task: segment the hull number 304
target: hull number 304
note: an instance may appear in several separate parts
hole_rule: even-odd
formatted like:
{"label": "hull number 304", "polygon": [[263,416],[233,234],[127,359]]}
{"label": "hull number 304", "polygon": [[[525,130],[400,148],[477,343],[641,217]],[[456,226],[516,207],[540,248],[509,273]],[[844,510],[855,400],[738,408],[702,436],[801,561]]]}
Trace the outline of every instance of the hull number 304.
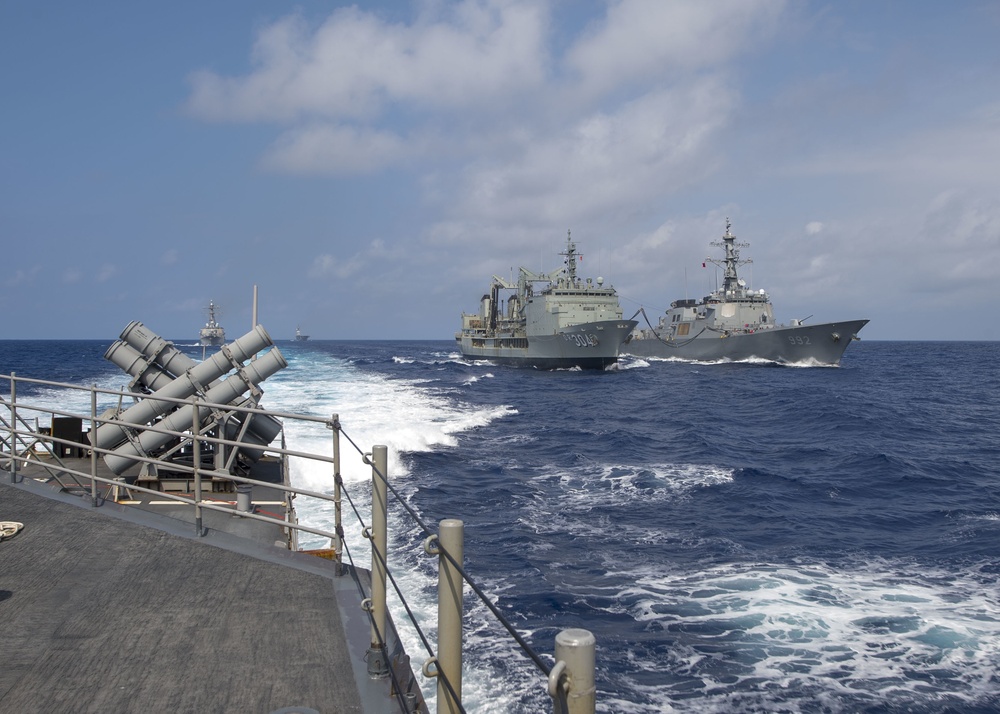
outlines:
{"label": "hull number 304", "polygon": [[565,340],[575,343],[576,346],[581,347],[596,347],[598,344],[598,340],[595,335],[580,333],[564,333],[563,336]]}

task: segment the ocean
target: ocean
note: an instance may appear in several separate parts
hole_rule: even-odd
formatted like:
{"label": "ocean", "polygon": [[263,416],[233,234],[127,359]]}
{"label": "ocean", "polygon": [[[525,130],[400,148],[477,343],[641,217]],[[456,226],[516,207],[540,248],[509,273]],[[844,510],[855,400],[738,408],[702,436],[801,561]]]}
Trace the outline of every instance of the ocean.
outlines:
{"label": "ocean", "polygon": [[[366,450],[376,443],[388,445],[390,480],[427,524],[454,517],[465,522],[465,568],[538,652],[549,657],[558,630],[581,626],[596,635],[598,712],[986,712],[1000,709],[1000,342],[858,342],[849,348],[839,368],[625,359],[609,371],[539,371],[463,361],[449,341],[278,342],[290,366],[263,383],[264,407],[340,418],[346,434]],[[539,670],[471,596],[467,602],[464,696],[468,712],[540,712],[552,710]],[[129,380],[101,356],[109,341],[0,341],[0,373],[117,388]],[[390,565],[424,627],[434,628],[435,563],[421,551],[423,537],[399,504],[390,507]],[[346,450],[344,476],[351,494],[365,503],[370,467]],[[329,436],[289,431],[289,448],[329,451]],[[417,668],[426,655],[396,604],[392,611]],[[331,479],[320,469],[299,469],[295,483],[332,492]],[[301,521],[330,528],[331,513],[299,500]],[[349,547],[366,553],[359,526],[347,525]],[[195,357],[201,350],[177,341]]]}

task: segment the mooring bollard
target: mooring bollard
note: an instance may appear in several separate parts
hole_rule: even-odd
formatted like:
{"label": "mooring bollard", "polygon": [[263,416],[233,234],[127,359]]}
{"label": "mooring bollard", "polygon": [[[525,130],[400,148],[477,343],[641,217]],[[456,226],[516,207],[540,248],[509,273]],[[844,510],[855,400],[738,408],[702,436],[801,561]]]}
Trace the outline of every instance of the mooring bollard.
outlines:
{"label": "mooring bollard", "polygon": [[253,488],[252,484],[242,483],[236,484],[236,495],[237,499],[236,510],[240,512],[249,513],[253,512],[252,495]]}
{"label": "mooring bollard", "polygon": [[555,641],[555,655],[556,663],[549,676],[549,693],[554,699],[554,713],[559,714],[594,714],[596,706],[595,663],[596,638],[587,629],[571,628],[558,632]]}

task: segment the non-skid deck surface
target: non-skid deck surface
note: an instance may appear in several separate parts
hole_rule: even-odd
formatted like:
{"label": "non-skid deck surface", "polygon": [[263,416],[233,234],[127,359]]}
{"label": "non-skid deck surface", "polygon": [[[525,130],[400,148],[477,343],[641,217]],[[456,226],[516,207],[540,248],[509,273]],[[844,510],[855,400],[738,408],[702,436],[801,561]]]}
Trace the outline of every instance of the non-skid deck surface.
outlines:
{"label": "non-skid deck surface", "polygon": [[332,577],[213,547],[197,538],[155,529],[0,483],[0,520],[24,523],[23,532],[0,542],[0,639],[3,643],[3,662],[0,666],[0,712],[270,712],[295,706],[322,712],[362,712],[362,706],[341,621]]}

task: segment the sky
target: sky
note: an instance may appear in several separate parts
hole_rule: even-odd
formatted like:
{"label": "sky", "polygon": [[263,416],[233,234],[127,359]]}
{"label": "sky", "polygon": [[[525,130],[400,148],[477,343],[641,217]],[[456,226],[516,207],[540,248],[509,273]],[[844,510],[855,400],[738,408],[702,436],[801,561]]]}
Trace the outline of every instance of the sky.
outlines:
{"label": "sky", "polygon": [[616,287],[626,318],[642,307],[653,321],[674,299],[707,295],[720,277],[710,262],[728,221],[752,262],[740,270],[751,287],[768,290],[779,322],[871,319],[860,337],[875,340],[999,340],[1000,321],[994,308],[1000,265],[1000,4],[994,1],[848,0],[500,0],[288,3],[239,0],[156,3],[5,0],[0,6],[0,207],[4,297],[0,303],[0,339],[114,339],[132,319],[177,342],[194,341],[213,300],[230,340],[251,330],[254,285],[259,295],[259,321],[275,339],[290,339],[297,326],[315,339],[450,339],[497,275],[558,269],[568,230],[583,256],[579,271]]}

